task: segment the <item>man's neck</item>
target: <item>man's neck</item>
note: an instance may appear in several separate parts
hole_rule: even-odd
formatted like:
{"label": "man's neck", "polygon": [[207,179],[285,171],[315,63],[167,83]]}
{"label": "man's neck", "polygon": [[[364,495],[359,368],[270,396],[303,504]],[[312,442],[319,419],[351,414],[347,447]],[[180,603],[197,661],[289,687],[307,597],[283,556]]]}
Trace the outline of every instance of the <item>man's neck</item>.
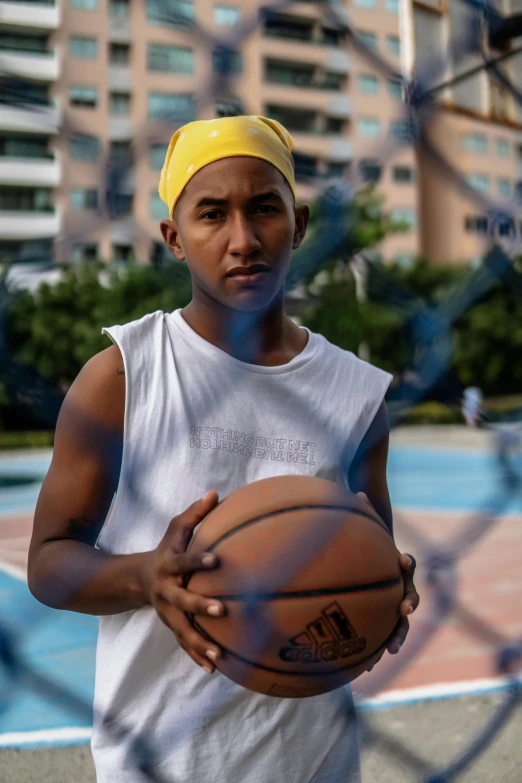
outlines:
{"label": "man's neck", "polygon": [[216,303],[209,305],[193,299],[182,311],[182,316],[190,327],[205,340],[242,362],[264,366],[278,366],[288,363],[304,349],[308,340],[308,333],[296,325],[284,312],[282,300],[274,304],[265,311],[247,312],[236,311]]}

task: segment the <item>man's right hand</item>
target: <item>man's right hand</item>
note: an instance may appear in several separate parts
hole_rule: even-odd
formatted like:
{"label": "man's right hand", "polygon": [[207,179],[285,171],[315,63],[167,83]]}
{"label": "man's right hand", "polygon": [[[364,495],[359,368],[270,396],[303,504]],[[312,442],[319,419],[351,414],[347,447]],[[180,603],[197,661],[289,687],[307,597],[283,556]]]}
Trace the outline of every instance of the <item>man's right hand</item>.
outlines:
{"label": "man's right hand", "polygon": [[212,674],[215,668],[214,663],[220,654],[220,649],[215,645],[208,642],[191,624],[186,614],[222,616],[225,608],[221,602],[208,599],[183,587],[185,575],[198,570],[209,570],[217,565],[217,557],[212,553],[192,553],[186,551],[193,534],[194,529],[216,505],[218,501],[217,491],[211,490],[202,498],[194,503],[183,512],[172,519],[164,536],[157,548],[151,552],[145,563],[144,582],[145,590],[151,604],[164,624],[173,631],[180,645],[196,663]]}

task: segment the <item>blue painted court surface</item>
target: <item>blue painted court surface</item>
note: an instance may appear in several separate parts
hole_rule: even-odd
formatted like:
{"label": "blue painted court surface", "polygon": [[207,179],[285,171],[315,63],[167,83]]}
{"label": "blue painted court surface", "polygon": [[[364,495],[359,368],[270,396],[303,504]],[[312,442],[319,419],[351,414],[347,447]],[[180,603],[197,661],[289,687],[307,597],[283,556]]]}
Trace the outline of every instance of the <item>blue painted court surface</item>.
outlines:
{"label": "blue painted court surface", "polygon": [[[0,746],[18,744],[28,747],[47,742],[44,731],[66,727],[89,727],[92,723],[92,699],[94,676],[94,653],[97,630],[97,618],[50,610],[34,601],[24,582],[0,572],[0,631],[10,630],[15,660],[22,662],[22,669],[0,667]],[[434,510],[476,511],[492,506],[501,495],[501,476],[493,456],[487,453],[450,450],[401,448],[391,449],[388,474],[392,502],[395,507]],[[31,511],[34,506],[42,479],[49,465],[50,453],[0,460],[0,515]],[[8,736],[14,733],[42,731],[41,739],[33,738],[29,741]],[[503,507],[504,513],[522,513],[522,498]],[[58,697],[54,687],[64,688],[68,695],[67,701]],[[27,679],[26,666],[36,673],[36,679]]]}

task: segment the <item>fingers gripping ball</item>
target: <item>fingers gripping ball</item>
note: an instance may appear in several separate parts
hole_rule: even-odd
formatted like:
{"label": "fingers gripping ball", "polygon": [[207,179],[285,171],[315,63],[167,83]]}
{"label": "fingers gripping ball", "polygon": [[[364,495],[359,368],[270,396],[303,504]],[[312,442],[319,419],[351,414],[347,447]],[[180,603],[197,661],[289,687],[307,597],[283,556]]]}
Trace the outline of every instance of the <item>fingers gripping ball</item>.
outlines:
{"label": "fingers gripping ball", "polygon": [[215,552],[220,565],[211,572],[196,572],[188,577],[186,586],[192,591],[224,602],[226,616],[190,618],[196,628],[224,651],[216,665],[227,677],[253,691],[281,697],[308,697],[328,691],[356,679],[383,648],[399,620],[399,607],[404,591],[398,552],[387,528],[366,501],[328,480],[301,476],[282,476],[251,483],[228,496],[204,519],[191,542],[190,550]]}

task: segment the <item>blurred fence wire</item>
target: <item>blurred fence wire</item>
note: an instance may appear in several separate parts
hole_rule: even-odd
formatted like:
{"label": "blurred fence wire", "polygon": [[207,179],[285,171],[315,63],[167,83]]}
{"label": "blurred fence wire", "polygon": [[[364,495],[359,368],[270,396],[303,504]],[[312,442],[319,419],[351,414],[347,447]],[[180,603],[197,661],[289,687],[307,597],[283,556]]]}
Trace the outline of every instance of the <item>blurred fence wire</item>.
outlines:
{"label": "blurred fence wire", "polygon": [[[520,244],[516,201],[499,203],[470,187],[463,175],[435,147],[427,131],[441,109],[440,96],[450,84],[463,83],[484,69],[522,105],[522,94],[503,69],[507,60],[522,51],[519,45],[491,59],[483,46],[485,29],[498,36],[504,28],[496,8],[483,0],[462,0],[472,19],[462,35],[449,42],[445,58],[417,62],[411,74],[397,72],[397,67],[367,45],[340,6],[326,2],[316,3],[330,29],[335,29],[347,47],[353,47],[366,62],[368,68],[402,85],[403,138],[376,145],[373,158],[385,165],[407,144],[429,157],[445,177],[447,189],[459,189],[489,217],[492,230],[484,246],[484,261],[464,283],[436,306],[429,307],[385,273],[355,241],[350,209],[365,183],[354,174],[334,182],[310,176],[321,203],[320,216],[314,235],[297,256],[288,279],[289,292],[320,270],[326,259],[336,255],[350,264],[354,258],[365,267],[377,299],[406,314],[415,350],[415,385],[404,383],[396,396],[398,403],[391,412],[391,427],[399,424],[410,409],[438,382],[451,363],[453,324],[499,282],[522,298],[522,278],[513,262]],[[459,562],[495,524],[522,487],[520,464],[510,459],[504,442],[499,438],[497,453],[497,490],[480,513],[472,515],[453,537],[440,544],[409,528],[405,520],[396,520],[396,526],[408,531],[430,589],[430,615],[410,638],[399,656],[383,661],[375,671],[369,696],[386,687],[430,641],[450,615],[459,615],[470,636],[490,644],[493,667],[506,682],[505,699],[477,736],[444,769],[433,768],[411,748],[374,729],[363,712],[358,715],[364,726],[364,742],[377,742],[425,783],[440,783],[457,779],[462,770],[470,767],[514,713],[522,693],[519,673],[522,655],[522,639],[508,639],[478,618],[461,600],[458,587]],[[261,13],[256,12],[231,33],[217,38],[178,10],[173,12],[169,0],[157,0],[155,7],[162,26],[184,31],[188,41],[201,43],[213,56],[213,67],[191,103],[135,130],[133,141],[133,162],[148,154],[149,147],[213,104],[216,96],[229,96],[229,114],[252,114],[234,98],[235,59],[237,51],[271,14],[291,9],[291,0],[273,4]],[[7,269],[0,282],[0,379],[17,400],[39,410],[41,420],[53,427],[63,394],[16,360],[10,353],[5,337],[5,320],[8,304],[17,292],[9,285]],[[22,685],[67,707],[74,715],[85,718],[92,716],[92,705],[33,669],[21,652],[21,639],[0,623],[0,666],[4,671],[0,708],[5,713],[17,687]],[[88,222],[66,218],[59,239],[66,242],[88,240],[94,232],[118,217],[130,170],[128,161],[111,161],[106,152],[100,157],[98,175],[104,195],[96,214]],[[137,772],[144,780],[160,782],[153,734],[138,735],[115,714],[104,726],[117,743],[128,742],[133,751]],[[32,83],[5,70],[0,73],[0,105],[23,108],[41,118],[42,127],[46,127],[48,111],[33,94]],[[87,132],[66,108],[57,135],[63,141],[86,137]],[[186,731],[220,707],[198,700],[192,719],[187,721]],[[482,56],[481,63],[446,80],[446,66],[465,64],[470,54]],[[38,268],[52,267],[53,258],[44,254],[31,260],[40,262]],[[137,226],[137,232],[147,233],[144,227]]]}

